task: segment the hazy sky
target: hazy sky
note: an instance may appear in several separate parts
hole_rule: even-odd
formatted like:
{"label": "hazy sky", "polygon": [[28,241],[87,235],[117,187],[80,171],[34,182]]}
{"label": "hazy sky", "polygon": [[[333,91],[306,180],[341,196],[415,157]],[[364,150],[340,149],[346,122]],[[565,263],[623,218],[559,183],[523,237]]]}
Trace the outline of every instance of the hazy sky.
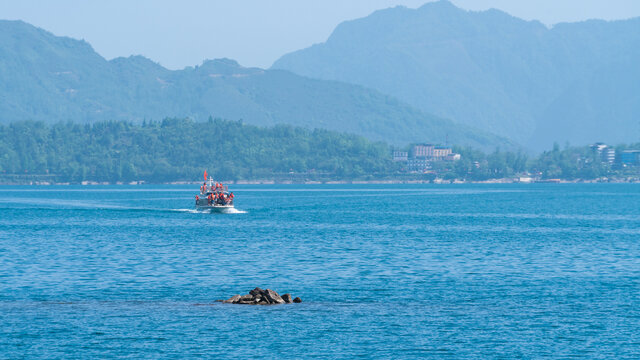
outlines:
{"label": "hazy sky", "polygon": [[[20,19],[62,36],[84,39],[93,45],[94,49],[108,59],[135,54],[141,54],[171,69],[200,64],[205,59],[226,57],[235,59],[245,66],[269,67],[280,55],[326,40],[336,25],[343,21],[365,16],[378,9],[402,5],[413,8],[418,7],[429,0],[181,0],[106,0],[100,1],[78,0],[0,0],[0,19]],[[591,18],[616,19],[640,16],[640,0],[451,0],[457,6],[471,10],[482,10],[494,7],[525,19],[537,19],[549,25],[561,22],[582,20]]]}

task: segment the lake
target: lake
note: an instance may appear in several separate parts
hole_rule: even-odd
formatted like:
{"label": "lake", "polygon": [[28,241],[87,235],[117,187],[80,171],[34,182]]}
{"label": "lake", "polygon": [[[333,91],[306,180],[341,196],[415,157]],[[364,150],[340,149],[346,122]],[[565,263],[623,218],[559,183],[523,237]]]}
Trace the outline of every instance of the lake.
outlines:
{"label": "lake", "polygon": [[[1,186],[0,196],[0,359],[53,358],[78,359],[123,357],[140,358],[284,358],[441,358],[462,359],[563,358],[640,359],[640,184],[463,184],[453,185],[235,185],[237,214],[212,214],[193,211],[197,186]],[[259,307],[214,303],[237,294],[245,294],[256,286],[302,297],[303,304]]]}

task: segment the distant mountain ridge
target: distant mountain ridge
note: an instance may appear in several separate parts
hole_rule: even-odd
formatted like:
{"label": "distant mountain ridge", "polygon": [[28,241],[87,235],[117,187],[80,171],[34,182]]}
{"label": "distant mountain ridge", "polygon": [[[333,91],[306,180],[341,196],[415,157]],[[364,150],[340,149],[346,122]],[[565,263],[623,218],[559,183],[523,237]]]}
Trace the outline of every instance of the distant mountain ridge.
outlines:
{"label": "distant mountain ridge", "polygon": [[595,141],[626,142],[637,141],[640,137],[640,18],[610,22],[595,20],[578,23],[560,24],[550,29],[536,21],[524,21],[497,10],[474,12],[462,10],[445,0],[428,3],[417,9],[399,7],[377,11],[367,17],[340,24],[326,42],[285,55],[274,63],[272,69],[286,69],[298,74],[315,78],[344,81],[369,87],[393,96],[423,110],[455,121],[499,134],[538,149],[547,148],[555,141],[581,144]]}
{"label": "distant mountain ridge", "polygon": [[58,36],[20,21],[0,21],[0,123],[23,120],[94,122],[104,120],[116,120],[141,121],[146,118],[187,117],[197,120],[205,120],[210,116],[238,120],[257,125],[289,124],[311,128],[322,128],[359,134],[374,140],[382,140],[397,144],[422,141],[444,142],[448,138],[451,143],[470,145],[483,148],[509,147],[512,143],[503,138],[427,114],[378,91],[342,82],[310,79],[282,70],[268,70],[242,67],[233,60],[225,59],[206,61],[200,66],[171,71],[142,56],[105,60],[86,42]]}

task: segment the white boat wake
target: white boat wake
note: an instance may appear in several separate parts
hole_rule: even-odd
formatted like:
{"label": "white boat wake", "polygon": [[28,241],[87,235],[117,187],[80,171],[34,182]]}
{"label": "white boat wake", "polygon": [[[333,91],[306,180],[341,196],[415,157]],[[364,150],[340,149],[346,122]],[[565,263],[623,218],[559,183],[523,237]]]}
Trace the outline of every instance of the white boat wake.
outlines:
{"label": "white boat wake", "polygon": [[247,212],[248,211],[239,210],[235,208],[224,208],[226,209],[221,209],[217,211],[211,211],[208,209],[172,209],[172,211],[190,213],[194,214],[201,213],[210,213],[231,214],[246,214]]}
{"label": "white boat wake", "polygon": [[247,212],[248,211],[244,211],[234,208],[229,208],[221,210],[221,213],[226,214],[246,214]]}
{"label": "white boat wake", "polygon": [[193,213],[193,214],[197,213],[201,213],[202,212],[195,209],[170,209],[170,211],[177,212]]}

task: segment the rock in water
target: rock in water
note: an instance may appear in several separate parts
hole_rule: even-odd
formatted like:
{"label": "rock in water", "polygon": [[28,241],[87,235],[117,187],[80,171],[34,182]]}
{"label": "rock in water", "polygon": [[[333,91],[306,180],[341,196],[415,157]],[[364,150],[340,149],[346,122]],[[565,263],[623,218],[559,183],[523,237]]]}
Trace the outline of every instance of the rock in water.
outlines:
{"label": "rock in water", "polygon": [[291,304],[289,303],[292,303],[292,298],[291,294],[287,294],[289,293],[282,295],[282,299],[286,302],[285,303]]}
{"label": "rock in water", "polygon": [[275,304],[284,304],[285,302],[279,295],[278,293],[270,289],[266,289],[264,294],[270,303]]}
{"label": "rock in water", "polygon": [[241,295],[236,295],[222,302],[226,303],[236,303],[241,299]]}
{"label": "rock in water", "polygon": [[250,291],[249,294],[254,296],[263,295],[265,291],[258,287],[256,287],[256,288]]}
{"label": "rock in water", "polygon": [[292,295],[287,293],[281,296],[276,292],[270,289],[264,290],[258,287],[255,288],[246,295],[236,295],[226,300],[215,300],[224,303],[251,305],[266,305],[300,303],[301,299],[298,297],[292,300]]}

